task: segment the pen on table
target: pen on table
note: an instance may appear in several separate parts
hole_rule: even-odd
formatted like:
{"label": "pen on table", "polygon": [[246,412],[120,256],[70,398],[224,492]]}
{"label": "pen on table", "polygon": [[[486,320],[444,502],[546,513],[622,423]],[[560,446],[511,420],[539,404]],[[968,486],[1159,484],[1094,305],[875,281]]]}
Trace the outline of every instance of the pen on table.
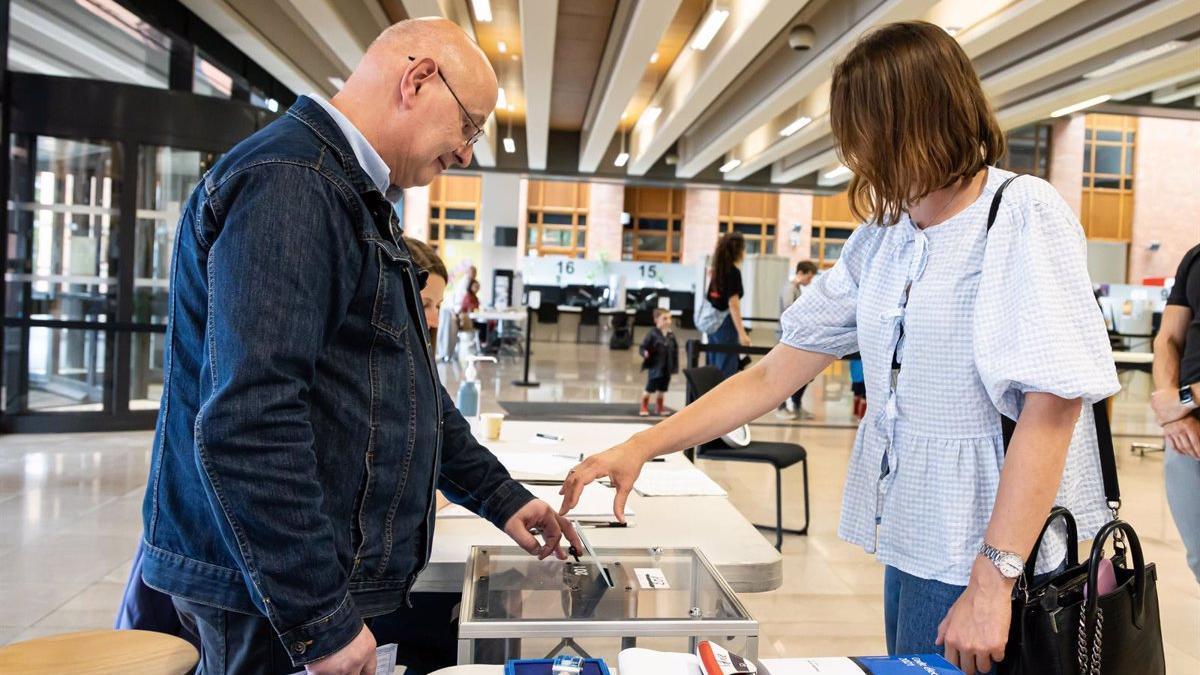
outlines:
{"label": "pen on table", "polygon": [[577,454],[554,454],[555,457],[570,459],[576,461],[582,462],[584,458],[584,454],[582,452]]}
{"label": "pen on table", "polygon": [[576,526],[583,528],[626,528],[630,526],[627,522],[611,521],[600,521],[592,522],[582,521]]}
{"label": "pen on table", "polygon": [[545,439],[553,441],[561,441],[564,439],[562,437],[554,434],[549,434],[540,432],[536,432],[536,437]]}

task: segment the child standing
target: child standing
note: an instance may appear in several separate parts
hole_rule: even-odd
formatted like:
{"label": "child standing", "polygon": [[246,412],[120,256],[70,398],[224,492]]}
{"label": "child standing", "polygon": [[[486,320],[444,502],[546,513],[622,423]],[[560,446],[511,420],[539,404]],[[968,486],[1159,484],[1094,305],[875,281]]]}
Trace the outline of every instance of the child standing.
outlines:
{"label": "child standing", "polygon": [[648,379],[641,401],[639,416],[649,416],[649,401],[651,394],[656,394],[656,410],[658,415],[665,416],[664,395],[669,387],[671,376],[678,372],[678,345],[672,329],[672,317],[669,311],[663,308],[656,308],[653,312],[655,327],[649,330],[638,349],[643,359],[642,369],[648,370]]}

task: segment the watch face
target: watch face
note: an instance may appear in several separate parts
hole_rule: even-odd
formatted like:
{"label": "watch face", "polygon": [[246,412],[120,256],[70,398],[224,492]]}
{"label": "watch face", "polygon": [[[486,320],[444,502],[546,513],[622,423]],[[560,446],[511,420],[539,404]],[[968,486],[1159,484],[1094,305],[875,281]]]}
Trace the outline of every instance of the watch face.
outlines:
{"label": "watch face", "polygon": [[1014,579],[1020,576],[1023,571],[1023,566],[1018,556],[1012,555],[1005,555],[996,563],[1003,576],[1010,579]]}

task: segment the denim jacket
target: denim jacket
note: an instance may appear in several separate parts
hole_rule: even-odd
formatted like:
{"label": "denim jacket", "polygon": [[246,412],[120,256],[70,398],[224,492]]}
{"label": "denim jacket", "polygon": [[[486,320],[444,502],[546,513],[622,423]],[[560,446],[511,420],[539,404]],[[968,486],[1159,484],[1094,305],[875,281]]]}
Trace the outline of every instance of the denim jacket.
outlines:
{"label": "denim jacket", "polygon": [[419,293],[422,278],[403,243],[394,210],[364,172],[336,124],[316,102],[302,97],[285,115],[237,145],[211,169],[193,191],[182,214],[174,243],[162,397],[143,512],[146,584],[173,595],[238,612],[265,615],[298,666],[334,653],[355,638],[365,618],[400,607],[429,557],[434,527],[434,488],[500,527],[532,497],[474,437],[439,381],[429,346]]}

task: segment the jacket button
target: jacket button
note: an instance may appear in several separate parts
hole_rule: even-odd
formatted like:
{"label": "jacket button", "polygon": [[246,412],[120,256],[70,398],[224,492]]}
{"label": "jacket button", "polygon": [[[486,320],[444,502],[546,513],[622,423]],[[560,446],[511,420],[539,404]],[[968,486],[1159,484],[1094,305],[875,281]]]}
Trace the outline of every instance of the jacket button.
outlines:
{"label": "jacket button", "polygon": [[306,650],[306,645],[304,642],[296,641],[292,647],[296,654],[304,654]]}

